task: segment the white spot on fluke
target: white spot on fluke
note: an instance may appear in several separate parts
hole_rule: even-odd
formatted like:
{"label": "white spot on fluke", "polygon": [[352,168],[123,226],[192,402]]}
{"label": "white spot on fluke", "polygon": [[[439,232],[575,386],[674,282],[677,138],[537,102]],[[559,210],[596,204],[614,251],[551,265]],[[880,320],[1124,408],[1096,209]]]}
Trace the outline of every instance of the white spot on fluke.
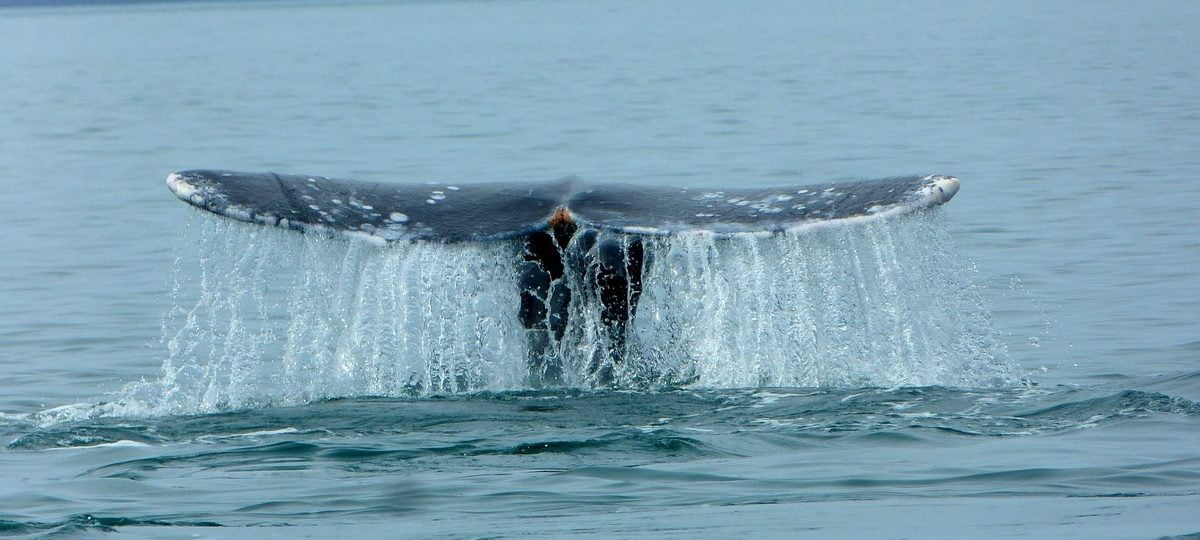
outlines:
{"label": "white spot on fluke", "polygon": [[187,182],[183,176],[172,172],[167,179],[168,188],[178,197],[187,201],[193,195],[197,194],[197,188],[193,185]]}

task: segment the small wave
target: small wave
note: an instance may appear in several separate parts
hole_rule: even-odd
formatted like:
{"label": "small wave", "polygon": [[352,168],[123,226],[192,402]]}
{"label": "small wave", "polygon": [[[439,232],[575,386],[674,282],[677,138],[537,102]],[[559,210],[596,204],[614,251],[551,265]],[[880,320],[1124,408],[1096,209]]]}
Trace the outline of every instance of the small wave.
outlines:
{"label": "small wave", "polygon": [[[727,390],[680,390],[656,392],[561,390],[494,392],[454,397],[337,399],[298,406],[213,414],[140,418],[87,417],[79,421],[49,424],[24,430],[6,446],[11,449],[74,448],[108,445],[214,445],[218,448],[195,448],[196,457],[234,447],[247,454],[274,452],[281,441],[320,445],[312,451],[328,459],[358,455],[401,460],[437,455],[563,454],[670,453],[699,456],[740,455],[757,452],[763,444],[793,447],[813,438],[868,437],[873,440],[911,440],[937,436],[988,437],[1021,436],[1102,426],[1112,422],[1155,415],[1200,416],[1200,404],[1182,398],[1137,390],[1113,392],[1073,388],[1050,391],[1034,387],[989,390],[936,387],[906,387],[889,389],[853,389],[786,388]],[[455,432],[482,429],[475,441],[447,440],[440,445],[418,434]],[[338,442],[369,435],[398,439],[399,447],[362,447]],[[751,438],[740,440],[726,437],[735,431]],[[177,457],[185,461],[198,458],[189,454]]]}
{"label": "small wave", "polygon": [[[258,430],[244,433],[240,433],[213,435],[204,435],[196,438],[197,441],[208,442],[241,439],[256,439],[273,436],[305,433],[293,427],[286,427],[277,429]],[[329,433],[325,429],[320,432]]]}
{"label": "small wave", "polygon": [[600,437],[575,440],[555,440],[523,442],[515,446],[497,450],[484,450],[475,455],[499,453],[504,454],[525,455],[549,453],[557,453],[579,455],[625,451],[637,454],[652,454],[668,456],[711,457],[733,455],[695,438],[684,436],[670,430],[661,430],[648,431],[626,429]]}
{"label": "small wave", "polygon": [[49,522],[0,520],[0,535],[9,536],[40,534],[47,536],[63,536],[101,532],[110,533],[117,532],[120,527],[223,527],[220,523],[209,521],[173,521],[112,516],[100,516],[89,514],[76,514],[62,520]]}
{"label": "small wave", "polygon": [[1164,394],[1130,389],[1115,394],[1057,403],[1043,408],[1017,414],[1020,418],[1036,419],[1046,422],[1064,422],[1082,425],[1090,425],[1106,419],[1136,417],[1154,414],[1176,414],[1188,416],[1200,416],[1200,404],[1180,397],[1169,396]]}
{"label": "small wave", "polygon": [[148,447],[153,445],[143,442],[124,439],[114,441],[89,445],[85,444],[73,444],[59,448],[88,449],[92,449],[110,447],[118,448],[123,447]]}
{"label": "small wave", "polygon": [[153,426],[139,425],[118,426],[105,423],[85,424],[65,425],[38,429],[22,434],[7,444],[6,448],[27,450],[34,449],[72,449],[129,446],[150,446],[164,443],[163,439],[153,433]]}

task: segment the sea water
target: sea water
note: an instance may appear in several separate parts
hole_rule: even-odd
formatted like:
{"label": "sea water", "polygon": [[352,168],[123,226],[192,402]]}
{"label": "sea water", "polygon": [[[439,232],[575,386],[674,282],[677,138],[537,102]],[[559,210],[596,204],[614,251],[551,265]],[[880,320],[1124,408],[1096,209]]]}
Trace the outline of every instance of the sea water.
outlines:
{"label": "sea water", "polygon": [[[1200,53],[1191,24],[1200,14],[1192,3],[943,5],[529,1],[523,2],[183,2],[0,8],[0,410],[0,531],[21,536],[119,531],[140,536],[698,536],[1157,537],[1200,532],[1200,404],[1200,245],[1195,238],[1200,170]],[[595,387],[585,369],[602,335],[596,313],[578,312],[560,355],[569,367],[566,387],[535,390],[526,384],[527,341],[516,319],[515,244],[376,245],[226,222],[180,204],[162,185],[167,173],[196,166],[317,174],[377,181],[525,181],[575,175],[591,180],[716,187],[804,184],[844,178],[939,172],[963,178],[963,190],[945,208],[877,223],[782,235],[648,239],[654,258],[614,385]]]}

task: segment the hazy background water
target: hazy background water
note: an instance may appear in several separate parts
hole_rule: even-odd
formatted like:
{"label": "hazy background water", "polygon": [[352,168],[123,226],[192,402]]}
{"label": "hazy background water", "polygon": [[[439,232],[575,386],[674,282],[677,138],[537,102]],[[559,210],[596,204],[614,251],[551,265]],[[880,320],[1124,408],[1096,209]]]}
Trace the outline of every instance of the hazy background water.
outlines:
{"label": "hazy background water", "polygon": [[[640,2],[337,2],[172,3],[0,9],[0,414],[0,528],[18,534],[118,529],[143,535],[450,534],[720,534],[733,530],[841,536],[1154,536],[1200,532],[1200,429],[1200,241],[1194,233],[1200,218],[1200,48],[1194,30],[1200,9],[1194,2],[961,4]],[[131,381],[158,380],[165,353],[159,342],[175,258],[187,259],[189,242],[214,240],[183,229],[191,213],[161,185],[167,172],[199,167],[308,173],[376,180],[457,182],[557,178],[571,173],[592,180],[721,186],[778,184],[937,171],[964,178],[963,191],[942,212],[1011,356],[1033,384],[997,389],[712,389],[663,392],[515,392],[437,399],[353,399],[212,415],[55,421],[54,407],[110,401]],[[283,525],[302,528],[203,529],[208,526]]]}

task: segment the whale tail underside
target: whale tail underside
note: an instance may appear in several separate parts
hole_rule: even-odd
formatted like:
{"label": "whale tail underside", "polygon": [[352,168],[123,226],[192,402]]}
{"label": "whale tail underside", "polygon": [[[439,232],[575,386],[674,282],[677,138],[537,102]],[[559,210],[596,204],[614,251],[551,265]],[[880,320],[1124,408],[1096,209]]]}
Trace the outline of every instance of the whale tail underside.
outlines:
{"label": "whale tail underside", "polygon": [[[643,293],[645,274],[654,264],[654,253],[646,247],[646,237],[698,233],[724,236],[780,232],[874,219],[910,212],[946,202],[958,191],[958,179],[947,176],[914,176],[808,186],[717,190],[679,187],[653,187],[622,184],[593,186],[571,178],[547,183],[466,184],[387,184],[281,174],[196,170],[170,174],[167,184],[181,200],[227,218],[306,232],[342,234],[375,242],[456,242],[512,239],[523,247],[513,262],[519,295],[515,312],[525,332],[531,386],[563,385],[566,365],[585,364],[585,380],[608,385],[627,355],[629,330]],[[585,360],[569,360],[583,349],[589,351]],[[570,346],[587,334],[589,343]]]}
{"label": "whale tail underside", "polygon": [[541,183],[486,183],[480,184],[412,183],[404,184],[354,181],[315,176],[204,170],[191,170],[169,174],[166,185],[181,199],[194,206],[236,220],[308,232],[342,233],[380,242],[409,241],[451,242],[517,238],[567,222],[583,228],[639,235],[671,235],[695,231],[722,235],[784,231],[853,220],[871,219],[910,212],[947,202],[958,191],[959,179],[942,175],[907,176],[870,180],[785,187],[718,189],[617,184],[592,185],[573,178]]}

